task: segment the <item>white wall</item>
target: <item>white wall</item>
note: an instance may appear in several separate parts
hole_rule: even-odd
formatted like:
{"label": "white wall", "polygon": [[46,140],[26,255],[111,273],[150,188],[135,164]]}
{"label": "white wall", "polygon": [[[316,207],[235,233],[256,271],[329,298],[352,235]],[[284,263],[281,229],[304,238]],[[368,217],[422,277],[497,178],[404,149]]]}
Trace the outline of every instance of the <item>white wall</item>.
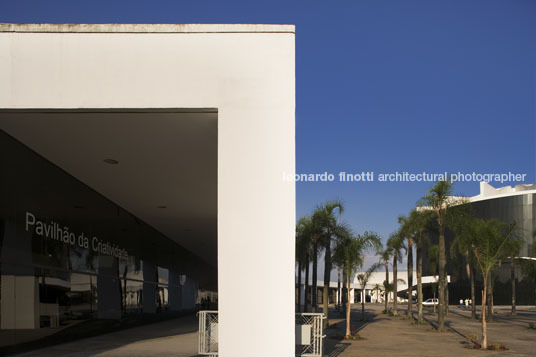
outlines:
{"label": "white wall", "polygon": [[[294,356],[294,253],[295,185],[281,180],[282,172],[295,173],[294,130],[295,96],[294,31],[293,26],[245,26],[193,25],[188,27],[169,27],[167,33],[92,33],[91,27],[83,28],[87,33],[34,33],[0,32],[0,108],[218,108],[218,271],[220,323],[220,357],[251,356]],[[132,27],[136,32],[151,31],[151,26]],[[103,29],[109,32],[126,28],[120,25]],[[0,31],[17,31],[17,27],[3,26]],[[62,31],[68,28],[49,27],[47,31]],[[46,26],[32,29],[39,31],[47,30]],[[68,31],[77,31],[77,27],[69,27]],[[100,26],[93,31],[103,31]]]}

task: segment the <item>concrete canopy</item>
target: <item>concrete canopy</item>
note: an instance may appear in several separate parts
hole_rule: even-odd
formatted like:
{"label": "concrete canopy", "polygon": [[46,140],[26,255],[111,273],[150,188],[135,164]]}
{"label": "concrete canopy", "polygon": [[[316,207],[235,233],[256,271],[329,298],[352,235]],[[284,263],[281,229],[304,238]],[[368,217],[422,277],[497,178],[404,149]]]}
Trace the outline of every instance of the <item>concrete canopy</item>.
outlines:
{"label": "concrete canopy", "polygon": [[[150,111],[125,109],[89,111],[84,110],[42,111],[0,111],[0,128],[42,156],[112,201],[138,217],[215,267],[217,266],[217,110],[168,110]],[[104,161],[117,160],[119,164],[109,164]]]}
{"label": "concrete canopy", "polygon": [[[295,44],[294,25],[65,25],[31,24],[25,25],[3,24],[0,28],[0,109],[9,110],[100,110],[134,108],[151,112],[169,108],[217,108],[217,248],[219,323],[218,331],[219,355],[223,357],[245,356],[253,353],[260,357],[295,356],[294,280],[295,183],[282,180],[282,174],[295,175]],[[170,205],[157,197],[146,206]],[[101,152],[95,160],[102,162],[105,152]],[[116,168],[129,162],[111,157],[120,161]]]}

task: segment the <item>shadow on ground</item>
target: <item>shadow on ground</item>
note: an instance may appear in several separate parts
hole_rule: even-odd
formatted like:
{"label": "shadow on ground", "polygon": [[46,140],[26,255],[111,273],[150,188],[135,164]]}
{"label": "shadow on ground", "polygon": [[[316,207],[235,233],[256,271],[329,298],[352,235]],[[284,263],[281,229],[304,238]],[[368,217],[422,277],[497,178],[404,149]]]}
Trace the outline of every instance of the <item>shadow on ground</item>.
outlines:
{"label": "shadow on ground", "polygon": [[[108,333],[102,333],[97,336],[80,339],[80,333],[73,342],[58,344],[48,347],[33,344],[22,346],[23,350],[19,347],[10,351],[6,349],[2,351],[1,356],[15,353],[23,353],[19,356],[74,356],[78,357],[103,356],[147,356],[165,354],[172,348],[171,344],[176,344],[180,340],[185,342],[178,345],[186,344],[183,354],[176,354],[176,356],[194,356],[197,348],[196,340],[198,324],[195,314],[177,318],[173,318],[163,321],[148,323]],[[156,347],[152,354],[150,349]],[[38,342],[42,344],[43,340]]]}
{"label": "shadow on ground", "polygon": [[[346,313],[330,309],[330,327],[325,330],[326,337],[324,340],[324,356],[329,357],[335,357],[339,356],[351,346],[351,342],[344,339],[344,337],[346,330],[346,325],[345,314]],[[375,313],[370,311],[365,311],[365,320],[362,320],[361,310],[351,310],[351,328],[356,330],[358,333],[371,324],[383,319]]]}

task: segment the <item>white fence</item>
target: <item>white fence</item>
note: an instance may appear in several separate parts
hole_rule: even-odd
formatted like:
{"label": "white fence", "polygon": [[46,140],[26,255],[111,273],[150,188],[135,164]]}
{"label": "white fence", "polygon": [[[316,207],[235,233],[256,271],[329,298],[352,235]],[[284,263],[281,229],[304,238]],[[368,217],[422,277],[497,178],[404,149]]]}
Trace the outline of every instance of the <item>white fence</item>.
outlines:
{"label": "white fence", "polygon": [[323,318],[323,313],[297,313],[295,316],[296,340],[295,344],[296,344],[295,356],[321,357],[323,353],[323,326],[322,322]]}
{"label": "white fence", "polygon": [[218,355],[218,311],[199,311],[198,315],[199,317],[199,329],[198,352],[201,355],[210,356],[214,356]]}
{"label": "white fence", "polygon": [[[323,317],[323,313],[299,313],[295,315],[295,331],[296,343],[295,355],[306,357],[322,357],[323,349],[323,328],[322,323]],[[218,311],[201,311],[198,313],[199,321],[199,329],[198,354],[205,356],[214,356],[218,355]]]}

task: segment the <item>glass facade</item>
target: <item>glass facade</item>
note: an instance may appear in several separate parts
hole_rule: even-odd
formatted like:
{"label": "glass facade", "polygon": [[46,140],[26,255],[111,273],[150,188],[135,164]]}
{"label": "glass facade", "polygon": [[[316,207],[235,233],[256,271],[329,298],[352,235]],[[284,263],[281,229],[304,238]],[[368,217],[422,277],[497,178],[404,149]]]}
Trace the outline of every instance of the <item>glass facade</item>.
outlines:
{"label": "glass facade", "polygon": [[176,243],[34,152],[0,130],[0,163],[2,170],[0,177],[0,263],[1,281],[0,340],[2,345],[17,343],[20,335],[16,330],[61,329],[88,319],[118,319],[132,314],[187,310],[195,307],[198,287],[213,287],[217,271]]}
{"label": "glass facade", "polygon": [[[516,232],[524,241],[517,256],[532,256],[533,244],[532,234],[536,228],[536,212],[534,208],[535,193],[524,193],[475,201],[470,204],[475,216],[482,219],[496,219],[509,224],[516,223]],[[445,233],[447,255],[447,270],[452,279],[449,285],[449,302],[455,305],[459,300],[470,297],[470,283],[468,278],[465,258],[459,254],[449,254],[454,237],[453,233],[447,229]],[[494,303],[499,304],[509,304],[511,300],[511,264],[508,259],[500,265],[493,273],[493,283],[496,287],[494,291]],[[519,282],[517,292],[518,304],[533,304],[536,298],[533,284],[530,279],[525,279],[519,274],[520,268],[516,265]],[[475,267],[476,287],[476,303],[480,304],[481,298],[479,293],[482,288],[481,276],[478,272],[478,268]],[[431,275],[427,249],[423,249],[423,275]],[[433,244],[437,244],[438,240],[437,234],[430,234],[429,238]],[[424,297],[432,297],[426,293]]]}
{"label": "glass facade", "polygon": [[485,219],[497,219],[510,224],[515,222],[517,226],[517,233],[523,237],[524,242],[519,253],[520,256],[530,256],[532,251],[532,233],[536,227],[534,224],[536,221],[536,213],[533,203],[536,195],[531,192],[526,194],[522,194],[496,198],[473,202],[472,206],[477,217]]}

